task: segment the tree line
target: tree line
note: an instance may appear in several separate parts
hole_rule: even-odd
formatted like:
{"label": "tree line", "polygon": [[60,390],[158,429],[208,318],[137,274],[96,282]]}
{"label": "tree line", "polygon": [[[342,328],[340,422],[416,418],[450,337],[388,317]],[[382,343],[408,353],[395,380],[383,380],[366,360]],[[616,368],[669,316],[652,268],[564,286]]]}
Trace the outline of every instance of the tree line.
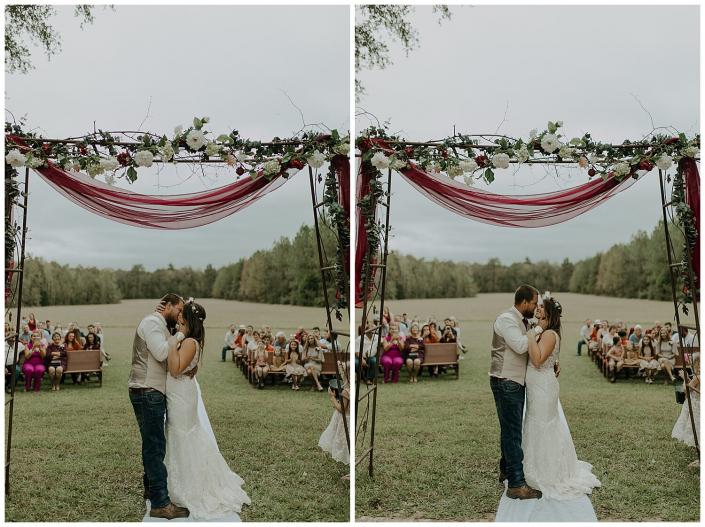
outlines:
{"label": "tree line", "polygon": [[[34,306],[115,303],[123,299],[157,298],[171,291],[198,298],[215,298],[263,303],[322,306],[323,300],[314,227],[303,225],[292,239],[283,237],[268,250],[260,250],[248,257],[217,269],[210,264],[204,269],[166,267],[150,271],[138,264],[127,270],[100,269],[93,267],[73,267],[38,258],[28,258],[25,267],[24,304]],[[519,283],[533,284],[541,290],[562,291],[620,297],[667,300],[671,293],[663,226],[662,222],[649,233],[639,230],[628,243],[616,244],[606,251],[574,263],[566,258],[560,263],[526,260],[505,265],[495,258],[483,263],[430,260],[394,251],[389,254],[386,292],[389,299],[472,297],[479,293],[514,291]],[[333,256],[336,241],[328,228],[321,231],[327,253]],[[671,233],[676,248],[682,247],[683,235],[673,227]]]}

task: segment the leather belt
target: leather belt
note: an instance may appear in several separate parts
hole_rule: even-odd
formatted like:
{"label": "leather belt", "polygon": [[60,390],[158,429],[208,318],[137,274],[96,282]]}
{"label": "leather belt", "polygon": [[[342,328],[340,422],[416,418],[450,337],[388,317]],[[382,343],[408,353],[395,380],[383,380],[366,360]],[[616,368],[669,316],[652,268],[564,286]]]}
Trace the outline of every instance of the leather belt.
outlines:
{"label": "leather belt", "polygon": [[134,393],[139,394],[150,392],[155,392],[162,393],[157,390],[153,388],[138,388],[130,387],[129,390],[130,393]]}

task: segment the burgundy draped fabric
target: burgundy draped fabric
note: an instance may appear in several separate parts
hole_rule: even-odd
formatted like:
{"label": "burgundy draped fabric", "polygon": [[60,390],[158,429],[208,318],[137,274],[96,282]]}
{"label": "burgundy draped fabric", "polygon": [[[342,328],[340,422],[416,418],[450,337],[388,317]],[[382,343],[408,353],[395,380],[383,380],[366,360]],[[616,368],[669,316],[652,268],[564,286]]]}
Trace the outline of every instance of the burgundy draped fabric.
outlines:
{"label": "burgundy draped fabric", "polygon": [[[357,220],[357,232],[355,262],[355,303],[356,307],[361,307],[363,299],[362,294],[362,268],[365,255],[367,251],[367,238],[365,226],[366,220],[358,209]],[[370,182],[375,172],[373,167],[366,161],[360,165],[359,176],[357,182],[356,195],[358,203],[370,192]],[[370,218],[369,221],[374,221],[375,218]]]}
{"label": "burgundy draped fabric", "polygon": [[697,233],[695,250],[691,253],[693,270],[698,284],[700,284],[700,189],[699,191],[700,183],[699,172],[695,160],[691,158],[682,158],[680,162],[680,167],[683,174],[686,193],[686,203],[693,212],[695,226]]}
{"label": "burgundy draped fabric", "polygon": [[[48,184],[74,203],[96,214],[115,221],[137,227],[159,229],[184,229],[197,227],[209,224],[241,210],[252,204],[284,183],[286,179],[280,176],[267,180],[261,173],[253,179],[248,177],[221,187],[197,193],[174,195],[144,195],[109,185],[82,173],[69,173],[49,161],[47,167],[34,169]],[[7,137],[22,149],[26,149],[26,145],[18,136]]]}
{"label": "burgundy draped fabric", "polygon": [[579,186],[549,193],[526,195],[501,195],[470,187],[446,177],[427,173],[419,167],[413,165],[400,171],[402,176],[418,191],[445,208],[470,219],[496,226],[532,228],[552,225],[564,222],[588,211],[633,185],[637,180],[629,177],[620,182],[613,177],[603,180],[599,178]]}
{"label": "burgundy draped fabric", "polygon": [[[345,213],[347,224],[349,230],[350,224],[350,163],[347,156],[337,155],[330,161],[336,172],[338,184],[338,199],[339,203],[343,208]],[[349,277],[350,272],[349,247],[343,247],[345,271]]]}

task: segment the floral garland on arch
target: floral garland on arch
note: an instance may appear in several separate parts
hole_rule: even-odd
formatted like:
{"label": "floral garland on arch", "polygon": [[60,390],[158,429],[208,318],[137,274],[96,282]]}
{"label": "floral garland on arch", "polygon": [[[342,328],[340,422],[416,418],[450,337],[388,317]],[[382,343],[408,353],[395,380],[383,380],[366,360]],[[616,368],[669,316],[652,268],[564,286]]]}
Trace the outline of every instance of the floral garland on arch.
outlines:
{"label": "floral garland on arch", "polygon": [[[65,170],[84,171],[93,177],[103,176],[107,184],[114,184],[117,178],[124,178],[131,183],[137,180],[139,167],[150,167],[155,163],[223,163],[233,168],[237,178],[246,174],[253,178],[263,175],[269,179],[278,176],[288,177],[288,169],[300,170],[307,164],[316,170],[336,155],[349,155],[349,137],[334,130],[327,134],[303,133],[295,137],[283,139],[276,137],[267,143],[242,138],[237,130],[216,137],[203,127],[210,121],[208,117],[196,118],[188,129],[178,125],[171,136],[146,132],[107,132],[102,130],[79,137],[62,140],[47,140],[35,134],[24,132],[20,124],[6,123],[6,164],[15,167],[41,168],[50,160]],[[11,140],[12,135],[21,138],[30,148],[19,148]]]}
{"label": "floral garland on arch", "polygon": [[[589,133],[569,139],[561,133],[563,121],[549,122],[541,132],[534,128],[526,139],[494,134],[456,135],[439,141],[411,142],[397,135],[389,134],[385,127],[370,127],[357,137],[356,144],[362,162],[371,173],[372,189],[381,189],[382,170],[398,171],[415,164],[430,173],[444,173],[452,180],[470,185],[480,181],[490,184],[496,179],[498,170],[509,169],[511,164],[563,164],[576,166],[584,171],[587,177],[615,178],[620,181],[628,177],[638,179],[639,175],[657,168],[666,172],[676,167],[676,177],[666,176],[668,182],[673,182],[671,204],[675,213],[675,221],[683,230],[685,242],[692,251],[696,251],[698,234],[692,209],[686,204],[681,164],[683,160],[700,160],[700,134],[690,137],[682,133],[677,136],[656,134],[638,141],[625,140],[619,145],[595,141]],[[680,292],[679,304],[686,315],[694,298],[699,298],[699,284],[692,284],[685,265],[686,257],[684,246],[681,264],[681,278],[684,284]],[[364,206],[363,217],[372,218],[385,193],[373,190],[359,202]],[[371,248],[376,251],[378,247],[380,226],[375,222],[365,222],[365,228]]]}

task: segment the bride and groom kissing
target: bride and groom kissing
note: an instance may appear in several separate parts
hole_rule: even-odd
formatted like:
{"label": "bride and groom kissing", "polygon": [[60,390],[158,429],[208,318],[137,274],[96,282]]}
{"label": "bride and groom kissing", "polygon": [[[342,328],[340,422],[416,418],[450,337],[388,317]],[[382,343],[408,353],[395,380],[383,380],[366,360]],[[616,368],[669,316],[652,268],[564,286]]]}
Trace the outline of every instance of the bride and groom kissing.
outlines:
{"label": "bride and groom kissing", "polygon": [[[558,376],[560,372],[559,358],[562,306],[548,291],[540,299],[537,289],[523,284],[515,292],[514,307],[498,316],[494,324],[490,381],[500,425],[501,453],[499,483],[507,482],[506,497],[520,500],[548,498],[559,500],[568,500],[585,496],[601,484],[592,473],[592,465],[578,460],[572,438],[560,404]],[[538,320],[534,326],[529,322],[534,316]]]}
{"label": "bride and groom kissing", "polygon": [[231,470],[221,454],[207,416],[196,377],[202,357],[205,338],[206,310],[192,299],[185,301],[177,294],[166,294],[156,310],[142,319],[135,331],[129,387],[129,395],[139,427],[142,444],[144,494],[150,517],[168,519],[188,517],[192,520],[219,520],[238,521],[242,505],[250,503],[250,499],[241,488],[243,480]]}

